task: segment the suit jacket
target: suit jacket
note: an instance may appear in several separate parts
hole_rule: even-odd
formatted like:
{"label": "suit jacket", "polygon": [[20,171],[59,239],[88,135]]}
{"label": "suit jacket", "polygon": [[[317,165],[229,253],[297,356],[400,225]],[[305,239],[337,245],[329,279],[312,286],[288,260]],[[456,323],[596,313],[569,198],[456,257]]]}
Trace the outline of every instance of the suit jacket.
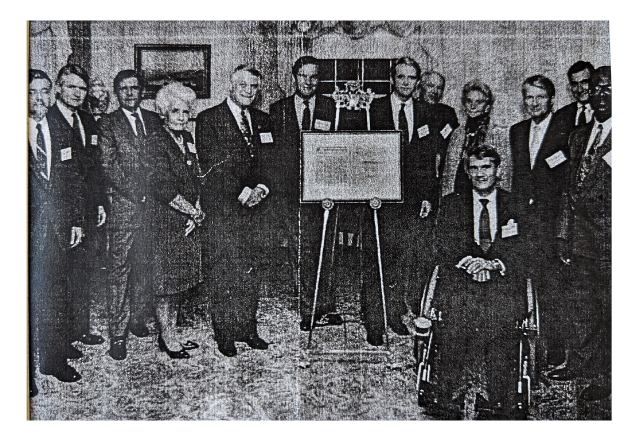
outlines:
{"label": "suit jacket", "polygon": [[[413,129],[411,141],[402,150],[403,186],[404,202],[406,206],[410,208],[410,212],[418,216],[422,200],[429,200],[434,207],[437,207],[439,186],[437,175],[437,165],[441,158],[441,153],[445,146],[445,141],[436,129],[432,127],[436,121],[433,113],[428,111],[423,103],[413,99]],[[373,101],[370,111],[372,130],[395,130],[392,112],[391,96],[387,96]]]}
{"label": "suit jacket", "polygon": [[61,112],[56,103],[47,112],[52,139],[64,147],[71,147],[82,161],[81,165],[83,169],[82,178],[85,185],[86,217],[89,223],[84,230],[93,229],[97,223],[97,206],[106,204],[103,176],[100,163],[100,153],[96,125],[92,115],[81,110],[77,111],[84,130],[84,144],[75,138],[73,129]]}
{"label": "suit jacket", "polygon": [[[512,190],[528,203],[528,213],[532,221],[537,224],[544,233],[544,241],[549,241],[555,238],[557,234],[557,219],[560,214],[562,195],[567,188],[570,151],[568,145],[568,139],[571,129],[563,123],[561,118],[553,114],[538,152],[533,170],[530,166],[530,156],[529,139],[532,120],[528,119],[513,125],[510,130],[510,142],[512,150],[513,174]],[[545,160],[552,156],[558,157],[562,155],[566,160],[553,167]]]}
{"label": "suit jacket", "polygon": [[207,217],[212,236],[210,241],[211,253],[226,258],[244,259],[257,258],[260,254],[262,230],[268,230],[268,223],[264,217],[269,207],[269,196],[254,208],[248,208],[240,204],[238,198],[245,187],[255,188],[257,184],[264,184],[271,190],[270,194],[275,194],[277,187],[270,182],[268,167],[271,162],[269,156],[275,145],[267,139],[272,136],[268,114],[253,108],[249,108],[253,132],[251,139],[254,145],[252,151],[247,145],[228,104],[224,102],[202,112],[196,118],[196,142],[202,172],[206,174],[202,194],[202,205]]}
{"label": "suit jacket", "polygon": [[[437,220],[435,232],[435,250],[434,254],[437,261],[448,273],[454,272],[456,264],[465,256],[479,257],[490,260],[499,259],[506,265],[506,276],[510,279],[515,277],[519,279],[527,273],[528,268],[524,256],[527,243],[530,237],[530,228],[522,217],[522,203],[517,197],[501,189],[497,189],[497,215],[498,223],[496,237],[486,254],[474,240],[474,220],[473,199],[470,191],[462,193],[454,193],[443,198]],[[515,232],[503,229],[509,225],[510,219],[519,226]],[[525,286],[520,293],[525,294]]]}
{"label": "suit jacket", "polygon": [[566,130],[570,133],[578,127],[575,124],[576,115],[578,107],[578,103],[575,101],[561,108],[555,112],[554,117],[558,118],[558,123]]}
{"label": "suit jacket", "polygon": [[[136,136],[125,114],[121,108],[114,112],[101,118],[98,124],[98,128],[101,163],[106,186],[111,196],[111,206],[109,218],[109,223],[127,224],[146,195],[145,157],[147,140],[143,137]],[[141,109],[142,117],[148,137],[161,129],[161,121],[157,113]]]}
{"label": "suit jacket", "polygon": [[561,227],[560,236],[571,243],[576,254],[590,258],[606,261],[611,261],[611,243],[612,171],[611,164],[605,161],[605,157],[612,151],[612,130],[602,145],[595,151],[592,168],[588,173],[583,182],[579,186],[577,179],[594,122],[578,127],[569,137],[569,144],[571,152],[569,177],[570,181],[568,193],[565,198],[561,220]]}

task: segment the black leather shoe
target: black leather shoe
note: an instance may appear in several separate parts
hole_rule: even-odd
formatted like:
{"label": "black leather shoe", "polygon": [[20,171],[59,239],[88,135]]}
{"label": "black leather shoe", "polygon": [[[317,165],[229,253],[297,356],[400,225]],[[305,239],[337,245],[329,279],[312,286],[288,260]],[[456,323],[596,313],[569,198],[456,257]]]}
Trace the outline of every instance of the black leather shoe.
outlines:
{"label": "black leather shoe", "polygon": [[379,333],[367,332],[367,341],[370,345],[375,346],[379,346],[383,345],[383,338],[382,333]]}
{"label": "black leather shoe", "polygon": [[234,341],[222,341],[218,342],[218,349],[220,353],[227,357],[233,357],[237,355],[237,349],[235,345]]}
{"label": "black leather shoe", "polygon": [[404,323],[400,322],[401,323],[391,324],[390,327],[396,334],[401,336],[405,336],[409,335],[409,331]]}
{"label": "black leather shoe", "polygon": [[547,378],[551,380],[558,381],[569,381],[577,378],[577,375],[568,369],[564,367],[562,368],[554,369],[546,374]]}
{"label": "black leather shoe", "polygon": [[109,355],[115,360],[124,360],[127,356],[126,340],[121,337],[112,339],[110,344]]}
{"label": "black leather shoe", "polygon": [[196,349],[200,347],[197,343],[190,340],[188,340],[188,341],[184,343],[180,343],[180,344],[184,350],[191,350]]}
{"label": "black leather shoe", "polygon": [[79,359],[83,357],[83,353],[82,352],[71,345],[68,345],[65,351],[64,358],[69,359]]}
{"label": "black leather shoe", "polygon": [[51,375],[58,379],[59,381],[64,382],[76,382],[82,378],[80,374],[72,367],[65,363],[64,364],[60,364],[50,369],[46,367],[40,370],[43,375]]}
{"label": "black leather shoe", "polygon": [[315,323],[315,327],[335,326],[342,325],[343,321],[342,317],[338,314],[332,313],[327,314],[323,315],[318,319],[316,319]]}
{"label": "black leather shoe", "polygon": [[608,398],[611,394],[611,384],[603,385],[591,384],[582,391],[579,396],[579,399],[585,401],[595,401],[602,400]]}
{"label": "black leather shoe", "polygon": [[254,349],[263,350],[269,349],[268,348],[268,343],[258,336],[256,335],[248,338],[243,341],[248,344],[248,346]]}
{"label": "black leather shoe", "polygon": [[175,359],[185,359],[190,358],[190,354],[183,348],[179,351],[175,351],[169,350],[165,343],[165,342],[160,335],[158,338],[158,343],[160,350],[166,353],[170,358]]}
{"label": "black leather shoe", "polygon": [[87,345],[99,345],[105,342],[105,340],[102,336],[93,334],[87,334],[89,335],[84,335],[78,340],[83,343]]}
{"label": "black leather shoe", "polygon": [[128,328],[131,333],[137,337],[143,338],[149,336],[150,333],[148,327],[144,324],[129,324]]}

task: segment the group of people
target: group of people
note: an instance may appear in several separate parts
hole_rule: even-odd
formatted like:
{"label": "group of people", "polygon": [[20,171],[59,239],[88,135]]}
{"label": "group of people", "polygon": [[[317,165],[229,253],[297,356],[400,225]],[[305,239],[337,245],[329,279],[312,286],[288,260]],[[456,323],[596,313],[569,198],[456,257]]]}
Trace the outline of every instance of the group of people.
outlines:
{"label": "group of people", "polygon": [[[154,317],[159,329],[158,346],[171,358],[186,358],[199,344],[177,332],[176,317],[186,291],[199,285],[210,295],[214,334],[220,353],[230,358],[237,354],[236,341],[263,351],[269,346],[257,333],[259,274],[276,246],[292,246],[297,259],[301,330],[342,324],[331,286],[324,278],[314,299],[322,220],[317,204],[300,203],[300,152],[302,131],[370,130],[401,130],[403,202],[383,204],[379,212],[388,326],[398,335],[409,335],[403,316],[409,309],[418,314],[423,286],[435,264],[441,267],[436,299],[443,313],[440,380],[443,401],[453,402],[466,383],[479,376],[478,395],[493,407],[506,407],[516,380],[515,324],[526,314],[526,279],[531,279],[538,295],[548,354],[548,378],[561,381],[581,376],[609,375],[610,369],[611,91],[610,67],[579,61],[567,73],[575,102],[554,112],[555,84],[541,74],[527,78],[522,85],[523,106],[529,118],[507,129],[494,125],[490,116],[495,99],[489,85],[474,79],[461,91],[462,118],[442,102],[446,79],[434,70],[423,73],[416,60],[403,56],[392,63],[391,93],[371,102],[369,123],[356,113],[336,123],[335,101],[316,92],[320,79],[320,61],[304,55],[291,67],[296,93],[271,104],[268,115],[253,106],[262,84],[261,72],[242,64],[231,73],[229,96],[221,104],[198,113],[194,129],[190,129],[195,92],[173,81],[156,92],[156,113],[140,108],[145,81],[136,70],[119,71],[112,86],[120,108],[107,114],[104,103],[109,94],[100,80],[92,82],[82,68],[67,64],[53,81],[41,70],[29,70],[30,110],[29,130],[32,371],[38,349],[40,372],[70,383],[81,376],[66,360],[80,356],[71,343],[102,344],[105,339],[89,330],[86,276],[96,226],[105,226],[108,237],[108,279],[109,355],[116,360],[126,359],[128,334],[147,336]],[[369,345],[382,346],[385,326],[371,213],[361,204],[344,204],[331,225],[334,231],[355,234],[362,253],[362,315]],[[609,395],[609,383],[598,383],[582,393],[587,400]],[[101,87],[91,101],[92,115],[82,110],[90,86]],[[54,85],[56,101],[49,105]]]}

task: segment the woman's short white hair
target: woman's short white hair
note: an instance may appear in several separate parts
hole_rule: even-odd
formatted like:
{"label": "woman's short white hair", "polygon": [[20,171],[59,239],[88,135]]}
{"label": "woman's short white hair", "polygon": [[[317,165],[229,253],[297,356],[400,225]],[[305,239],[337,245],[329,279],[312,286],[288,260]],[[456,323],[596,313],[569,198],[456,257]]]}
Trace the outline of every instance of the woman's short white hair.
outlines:
{"label": "woman's short white hair", "polygon": [[174,107],[175,103],[179,101],[184,102],[190,107],[192,106],[196,98],[195,92],[190,88],[178,82],[170,82],[164,86],[157,92],[155,102],[158,113],[162,116],[166,117],[171,109]]}

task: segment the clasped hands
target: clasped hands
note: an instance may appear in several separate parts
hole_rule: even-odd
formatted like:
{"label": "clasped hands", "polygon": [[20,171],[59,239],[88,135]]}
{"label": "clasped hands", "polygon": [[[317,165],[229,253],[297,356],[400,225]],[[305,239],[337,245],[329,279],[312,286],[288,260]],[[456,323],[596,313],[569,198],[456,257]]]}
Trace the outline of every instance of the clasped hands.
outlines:
{"label": "clasped hands", "polygon": [[467,274],[471,274],[474,281],[481,282],[485,282],[490,280],[490,271],[502,271],[501,261],[496,260],[492,261],[477,257],[465,256],[455,267],[465,270]]}

